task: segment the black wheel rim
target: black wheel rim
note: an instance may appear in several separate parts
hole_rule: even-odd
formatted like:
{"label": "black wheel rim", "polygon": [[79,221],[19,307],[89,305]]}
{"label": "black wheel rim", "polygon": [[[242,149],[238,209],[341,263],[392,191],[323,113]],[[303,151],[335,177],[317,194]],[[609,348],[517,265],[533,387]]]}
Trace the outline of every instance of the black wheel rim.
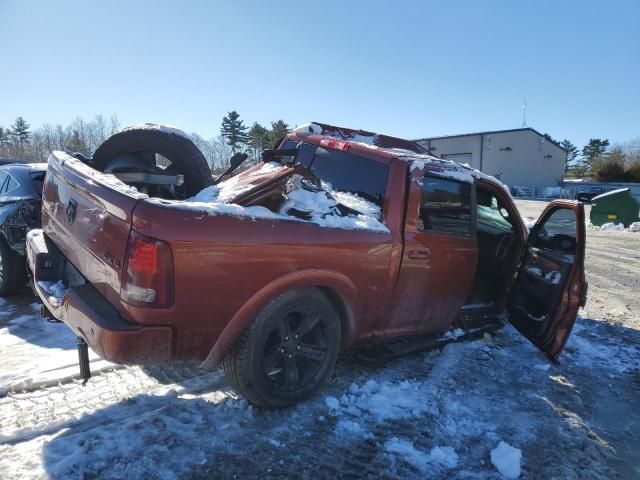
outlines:
{"label": "black wheel rim", "polygon": [[300,312],[296,311],[286,313],[279,318],[268,335],[261,356],[262,372],[274,386],[280,390],[287,391],[294,391],[313,384],[317,376],[327,361],[329,347],[327,339],[327,325],[321,315],[315,312]]}

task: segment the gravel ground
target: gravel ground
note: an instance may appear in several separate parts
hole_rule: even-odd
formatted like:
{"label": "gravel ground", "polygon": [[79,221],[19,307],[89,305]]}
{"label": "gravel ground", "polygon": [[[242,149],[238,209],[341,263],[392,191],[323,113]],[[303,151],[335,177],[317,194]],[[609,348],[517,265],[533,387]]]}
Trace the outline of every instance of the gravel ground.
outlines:
{"label": "gravel ground", "polygon": [[[491,451],[503,441],[522,451],[521,478],[640,478],[640,299],[637,294],[640,269],[640,234],[605,232],[588,229],[587,271],[590,297],[559,364],[551,364],[510,326],[483,340],[463,340],[439,350],[418,353],[389,361],[368,364],[349,355],[342,356],[335,375],[321,395],[296,407],[280,412],[258,412],[230,390],[221,372],[206,372],[191,364],[152,368],[122,367],[103,363],[85,388],[66,374],[53,382],[50,371],[76,362],[73,338],[63,325],[47,324],[35,316],[36,307],[28,292],[0,305],[0,358],[7,359],[26,351],[43,361],[30,364],[28,375],[13,361],[0,375],[5,393],[0,393],[0,478],[375,478],[502,478],[491,460]],[[524,216],[537,217],[544,206],[543,202],[517,201]]]}

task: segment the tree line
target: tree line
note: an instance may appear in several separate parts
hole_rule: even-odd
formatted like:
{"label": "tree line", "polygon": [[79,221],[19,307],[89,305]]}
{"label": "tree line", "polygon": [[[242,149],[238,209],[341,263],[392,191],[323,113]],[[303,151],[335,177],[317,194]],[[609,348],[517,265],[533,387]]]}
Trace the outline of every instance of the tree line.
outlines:
{"label": "tree line", "polygon": [[[32,131],[28,122],[22,117],[18,117],[12,125],[7,127],[0,126],[0,158],[14,158],[29,161],[46,161],[51,151],[58,150],[79,152],[89,156],[107,138],[120,130],[120,123],[116,115],[106,118],[100,114],[89,121],[77,116],[68,126],[47,123]],[[203,153],[213,171],[217,172],[227,168],[230,157],[236,152],[246,152],[255,163],[259,161],[262,150],[273,147],[289,130],[289,125],[283,120],[272,121],[268,127],[255,122],[250,127],[244,123],[237,111],[233,110],[223,117],[218,134],[207,139],[196,133],[191,133],[191,138]],[[565,174],[582,177],[589,176],[599,181],[615,181],[640,182],[640,140],[610,147],[609,139],[592,138],[580,151],[570,140],[556,141],[548,134],[544,134],[544,138],[561,146],[567,153]]]}
{"label": "tree line", "polygon": [[[580,177],[588,176],[598,181],[607,182],[640,182],[640,140],[614,146],[610,149],[610,143],[609,139],[590,138],[588,143],[580,150],[568,140],[564,140],[558,144],[567,152],[565,174]],[[544,136],[552,140],[550,136]]]}
{"label": "tree line", "polygon": [[90,154],[107,138],[120,130],[120,124],[117,116],[113,115],[108,119],[101,115],[96,115],[90,122],[78,116],[66,127],[60,124],[54,125],[46,123],[33,132],[29,123],[22,117],[18,117],[12,125],[7,127],[0,126],[0,158],[7,158],[24,160],[30,162],[45,162],[52,151],[57,150],[80,152],[86,154]]}
{"label": "tree line", "polygon": [[[106,118],[102,115],[97,115],[89,121],[77,116],[69,125],[47,123],[34,130],[23,117],[18,117],[13,124],[8,127],[0,126],[0,158],[20,159],[30,162],[45,162],[52,151],[57,150],[77,152],[90,156],[103,141],[121,129],[121,125],[116,115]],[[203,153],[213,171],[219,171],[227,168],[229,159],[236,152],[246,152],[255,162],[259,161],[261,151],[274,146],[289,130],[289,125],[282,119],[271,122],[268,128],[255,121],[251,127],[246,126],[237,111],[230,111],[222,120],[219,133],[207,139],[196,133],[191,133],[190,137]]]}

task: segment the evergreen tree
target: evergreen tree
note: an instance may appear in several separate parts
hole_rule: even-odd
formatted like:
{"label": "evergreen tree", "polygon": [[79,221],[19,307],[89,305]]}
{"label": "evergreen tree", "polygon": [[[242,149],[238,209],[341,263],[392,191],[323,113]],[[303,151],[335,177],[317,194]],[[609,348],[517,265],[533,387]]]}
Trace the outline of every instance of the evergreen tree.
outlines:
{"label": "evergreen tree", "polygon": [[221,135],[226,139],[228,145],[231,146],[233,154],[248,142],[247,128],[239,118],[239,114],[235,110],[227,113],[229,114],[222,119]]}
{"label": "evergreen tree", "polygon": [[591,138],[588,144],[583,147],[582,151],[582,155],[584,159],[585,166],[589,169],[591,169],[594,162],[599,160],[603,155],[606,151],[609,144],[609,140],[605,139]]}
{"label": "evergreen tree", "polygon": [[24,119],[23,117],[17,117],[14,123],[10,128],[9,133],[14,143],[18,145],[22,148],[26,143],[28,145],[31,134],[29,130],[30,126]]}
{"label": "evergreen tree", "polygon": [[289,126],[281,119],[275,122],[271,122],[271,130],[269,133],[269,141],[270,147],[275,148],[277,144],[282,138],[283,136],[287,134],[289,130]]}
{"label": "evergreen tree", "polygon": [[543,136],[546,140],[552,143],[559,143],[552,137],[548,133],[544,133]]}
{"label": "evergreen tree", "polygon": [[254,159],[257,163],[260,159],[261,152],[266,148],[269,140],[269,131],[264,127],[255,121],[254,123],[248,132],[248,143],[253,153]]}
{"label": "evergreen tree", "polygon": [[578,150],[576,146],[571,142],[566,139],[560,142],[560,146],[566,151],[566,155],[565,172],[568,172],[573,161],[574,162],[578,154]]}
{"label": "evergreen tree", "polygon": [[5,129],[2,127],[0,127],[0,148],[8,146],[8,145],[10,141],[9,135],[9,131]]}

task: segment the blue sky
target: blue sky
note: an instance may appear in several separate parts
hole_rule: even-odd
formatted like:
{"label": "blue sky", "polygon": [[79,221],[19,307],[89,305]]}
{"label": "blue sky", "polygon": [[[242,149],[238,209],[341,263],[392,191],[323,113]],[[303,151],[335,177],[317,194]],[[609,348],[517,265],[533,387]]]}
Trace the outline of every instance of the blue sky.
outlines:
{"label": "blue sky", "polygon": [[26,1],[0,0],[0,125],[7,126],[20,114],[34,126],[47,122],[68,124],[76,114],[88,118],[98,113],[118,115],[123,125],[149,121],[167,123],[209,137],[218,133],[222,115],[235,108],[247,123],[284,119],[291,125],[315,120],[411,138],[484,130],[515,128],[522,126],[522,99],[528,100],[527,124],[558,139],[568,138],[580,147],[591,137],[606,137],[618,143],[640,137],[640,1],[483,1],[413,2],[393,1],[203,2],[177,1]]}

